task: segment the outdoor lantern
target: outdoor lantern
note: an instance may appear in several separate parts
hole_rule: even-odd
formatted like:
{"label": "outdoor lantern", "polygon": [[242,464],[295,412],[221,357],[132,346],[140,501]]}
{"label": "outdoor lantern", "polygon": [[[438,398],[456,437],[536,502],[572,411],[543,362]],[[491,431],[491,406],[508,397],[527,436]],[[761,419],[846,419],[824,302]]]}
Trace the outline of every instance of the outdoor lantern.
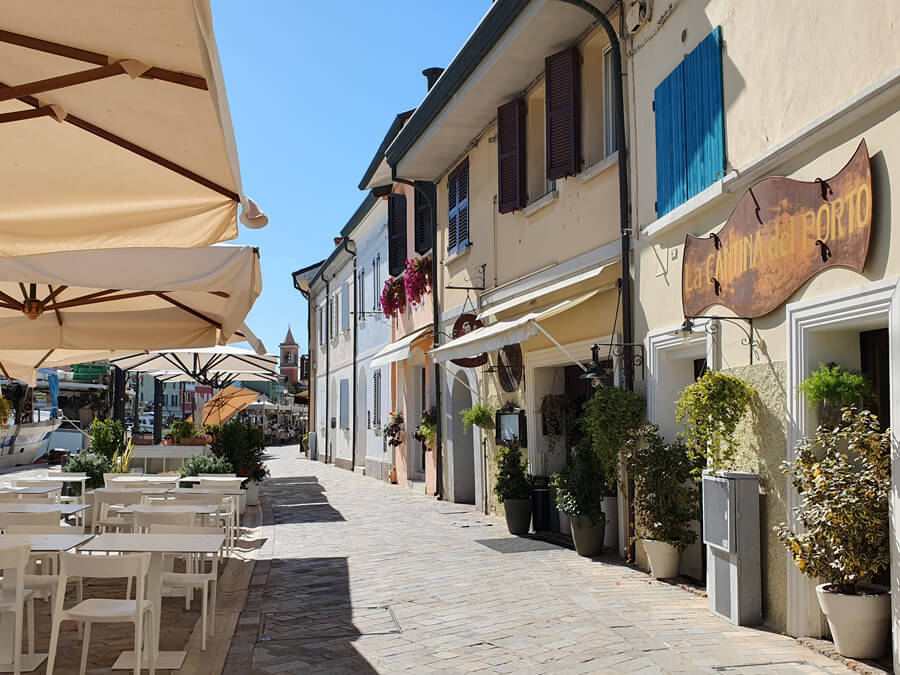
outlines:
{"label": "outdoor lantern", "polygon": [[508,401],[503,407],[496,411],[495,416],[495,426],[496,430],[495,441],[499,446],[514,439],[518,440],[520,447],[527,447],[527,424],[525,410],[517,407]]}
{"label": "outdoor lantern", "polygon": [[686,317],[683,322],[681,326],[672,333],[675,336],[680,337],[687,338],[696,333],[694,329],[693,323],[691,319]]}
{"label": "outdoor lantern", "polygon": [[584,379],[590,380],[592,387],[597,388],[605,388],[613,386],[613,369],[607,365],[601,363],[599,354],[600,350],[600,344],[594,344],[591,349],[592,355],[592,361],[588,368],[580,377]]}

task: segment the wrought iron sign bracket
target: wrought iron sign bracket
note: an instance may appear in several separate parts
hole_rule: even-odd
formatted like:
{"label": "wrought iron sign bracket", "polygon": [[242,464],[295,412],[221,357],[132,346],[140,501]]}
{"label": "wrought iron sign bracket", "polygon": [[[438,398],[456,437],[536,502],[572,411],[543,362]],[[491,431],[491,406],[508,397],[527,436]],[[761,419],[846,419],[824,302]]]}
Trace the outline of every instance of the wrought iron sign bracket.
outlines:
{"label": "wrought iron sign bracket", "polygon": [[[741,338],[741,345],[749,347],[749,365],[753,365],[754,361],[754,349],[760,344],[753,336],[753,318],[740,317],[720,316],[716,315],[699,316],[685,317],[685,322],[682,326],[681,332],[684,334],[690,333],[693,327],[692,319],[710,319],[703,327],[704,332],[716,339],[721,331],[720,326],[714,322],[723,321],[732,324],[742,331],[745,337]],[[740,321],[747,322],[747,327],[743,326]]]}
{"label": "wrought iron sign bracket", "polygon": [[473,286],[463,286],[449,285],[445,286],[445,289],[476,291],[482,291],[486,290],[485,277],[486,279],[486,263],[480,265],[480,286],[471,285]]}

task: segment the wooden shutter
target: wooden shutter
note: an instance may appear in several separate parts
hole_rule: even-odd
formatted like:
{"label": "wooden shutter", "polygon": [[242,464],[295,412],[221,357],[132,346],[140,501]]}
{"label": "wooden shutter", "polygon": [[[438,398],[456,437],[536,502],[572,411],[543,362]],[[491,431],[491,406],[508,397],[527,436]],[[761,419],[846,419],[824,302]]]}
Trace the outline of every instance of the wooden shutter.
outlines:
{"label": "wooden shutter", "polygon": [[448,241],[447,246],[449,251],[455,250],[458,240],[457,203],[457,174],[455,170],[448,175],[447,185],[448,197]]}
{"label": "wooden shutter", "polygon": [[546,58],[545,63],[546,101],[546,148],[547,180],[553,180],[576,174],[581,168],[580,111],[580,81],[579,64],[580,60],[577,48],[571,47]]}
{"label": "wooden shutter", "polygon": [[363,267],[359,270],[357,291],[358,297],[358,314],[357,321],[364,321],[366,308],[365,297],[365,267]]}
{"label": "wooden shutter", "polygon": [[497,112],[498,128],[497,146],[498,150],[498,207],[500,213],[508,213],[525,207],[527,198],[526,189],[526,167],[525,104],[524,99],[518,98],[499,107]]}
{"label": "wooden shutter", "polygon": [[656,139],[657,207],[657,216],[665,215],[687,199],[686,173],[686,159],[684,91],[684,68],[682,63],[655,88],[654,100]]}
{"label": "wooden shutter", "polygon": [[[417,190],[415,190],[415,251],[421,254],[425,253],[432,248],[432,208],[436,208],[436,189],[433,183],[425,181],[416,181]],[[428,195],[428,200],[423,196],[422,191]]]}
{"label": "wooden shutter", "polygon": [[684,82],[686,169],[687,183],[686,200],[691,198],[721,178],[725,159],[721,54],[721,30],[718,26],[684,60]]}
{"label": "wooden shutter", "polygon": [[340,382],[340,429],[350,429],[349,400],[349,379],[342,379]]}
{"label": "wooden shutter", "polygon": [[350,290],[349,283],[342,283],[341,294],[341,332],[350,330]]}
{"label": "wooden shutter", "polygon": [[391,193],[388,199],[388,223],[389,245],[389,272],[392,277],[403,273],[405,269],[407,246],[407,232],[406,199],[405,194]]}
{"label": "wooden shutter", "polygon": [[469,204],[469,164],[467,158],[456,170],[457,202],[456,206],[457,224],[457,247],[463,247],[469,245],[469,212],[468,208]]}
{"label": "wooden shutter", "polygon": [[381,374],[380,370],[375,370],[373,377],[373,425],[376,429],[381,427]]}

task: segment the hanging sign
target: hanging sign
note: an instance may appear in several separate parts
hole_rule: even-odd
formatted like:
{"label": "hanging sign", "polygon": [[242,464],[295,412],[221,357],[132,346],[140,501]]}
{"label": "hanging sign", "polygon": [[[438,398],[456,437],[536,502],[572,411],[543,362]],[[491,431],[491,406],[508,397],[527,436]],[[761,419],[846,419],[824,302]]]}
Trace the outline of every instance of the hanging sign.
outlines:
{"label": "hanging sign", "polygon": [[[483,327],[483,322],[471,313],[463,313],[457,319],[453,327],[452,338],[456,339],[476,329]],[[485,353],[474,357],[452,359],[451,362],[462,367],[471,368],[477,368],[487,363],[489,354]]]}
{"label": "hanging sign", "polygon": [[683,259],[682,294],[684,317],[696,317],[710,305],[723,305],[745,319],[761,317],[776,309],[807,281],[824,269],[840,266],[862,272],[869,248],[873,211],[871,169],[864,139],[849,162],[831,179],[806,182],[780,177],[768,178],[756,184],[743,195],[730,217],[717,233],[705,238],[686,236]]}

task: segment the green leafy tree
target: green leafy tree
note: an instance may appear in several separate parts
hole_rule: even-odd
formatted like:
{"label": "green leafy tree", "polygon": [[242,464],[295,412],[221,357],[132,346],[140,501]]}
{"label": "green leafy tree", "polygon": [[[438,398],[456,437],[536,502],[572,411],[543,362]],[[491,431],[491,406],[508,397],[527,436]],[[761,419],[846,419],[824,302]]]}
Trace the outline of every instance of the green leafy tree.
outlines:
{"label": "green leafy tree", "polygon": [[[683,439],[693,459],[705,459],[709,469],[715,470],[730,469],[736,452],[734,437],[737,426],[748,410],[755,392],[753,388],[740,378],[717,371],[709,370],[697,381],[684,389],[677,403],[675,415],[677,421],[684,426]],[[704,467],[699,463],[694,476],[698,476]]]}
{"label": "green leafy tree", "polygon": [[[103,474],[110,472],[111,464],[111,459],[98,452],[84,451],[70,457],[63,468],[63,472],[84,473],[89,477],[86,483],[86,489],[94,489],[105,486]],[[73,489],[77,493],[80,489],[80,484],[71,484],[66,487]]]}
{"label": "green leafy tree", "polygon": [[624,460],[626,468],[635,485],[635,504],[640,528],[647,538],[665,542],[681,550],[696,541],[697,535],[691,526],[692,521],[699,519],[699,493],[696,483],[691,480],[693,473],[698,467],[698,459],[690,455],[684,444],[679,441],[668,445],[661,436],[657,425],[646,424],[631,432],[625,446]]}
{"label": "green leafy tree", "polygon": [[505,446],[499,447],[496,457],[498,471],[494,488],[494,493],[501,501],[527,499],[531,497],[533,486],[531,476],[528,475],[528,463],[527,458],[522,452],[517,440],[508,440]]}
{"label": "green leafy tree", "polygon": [[891,488],[891,451],[890,432],[881,430],[877,418],[869,412],[849,409],[844,412],[841,424],[833,429],[820,426],[814,436],[801,439],[797,444],[795,461],[783,463],[782,468],[802,497],[802,504],[794,511],[800,528],[796,531],[784,522],[774,529],[778,537],[788,550],[801,572],[810,577],[824,579],[842,593],[856,593],[858,584],[869,581],[886,570],[890,564],[889,503]]}
{"label": "green leafy tree", "polygon": [[263,480],[268,474],[263,461],[263,457],[265,449],[265,438],[263,432],[249,424],[237,420],[233,420],[222,425],[210,444],[211,453],[228,461],[239,476],[258,481]]}
{"label": "green leafy tree", "polygon": [[89,430],[91,451],[98,453],[111,460],[116,453],[125,450],[125,431],[121,420],[94,418]]}

